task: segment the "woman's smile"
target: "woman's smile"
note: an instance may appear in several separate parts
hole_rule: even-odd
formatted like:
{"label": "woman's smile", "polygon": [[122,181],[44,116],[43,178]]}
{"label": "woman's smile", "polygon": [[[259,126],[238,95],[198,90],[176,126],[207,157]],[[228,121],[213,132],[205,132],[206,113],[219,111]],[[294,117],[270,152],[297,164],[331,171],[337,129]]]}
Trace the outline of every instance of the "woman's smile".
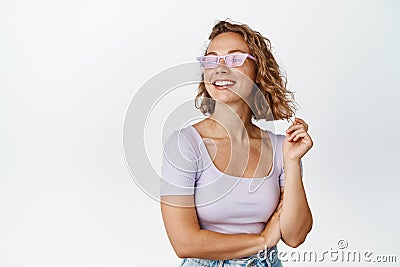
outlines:
{"label": "woman's smile", "polygon": [[220,79],[213,81],[212,84],[217,90],[226,90],[230,88],[236,84],[236,82],[232,80],[226,79]]}

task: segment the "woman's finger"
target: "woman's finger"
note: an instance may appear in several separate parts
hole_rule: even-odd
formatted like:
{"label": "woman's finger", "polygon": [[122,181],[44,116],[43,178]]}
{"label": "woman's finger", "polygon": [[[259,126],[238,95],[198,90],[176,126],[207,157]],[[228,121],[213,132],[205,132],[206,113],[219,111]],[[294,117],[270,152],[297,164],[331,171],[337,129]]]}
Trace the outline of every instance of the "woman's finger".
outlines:
{"label": "woman's finger", "polygon": [[303,127],[299,129],[298,129],[292,133],[290,135],[288,139],[289,141],[291,140],[295,140],[293,139],[301,133],[305,133],[305,131]]}
{"label": "woman's finger", "polygon": [[297,129],[304,128],[306,131],[306,127],[302,124],[295,124],[297,125],[292,125],[289,127],[288,128],[286,131],[286,133],[289,133]]}
{"label": "woman's finger", "polygon": [[298,134],[293,138],[293,141],[296,141],[301,138],[304,138],[309,135],[305,132],[302,132]]}
{"label": "woman's finger", "polygon": [[309,127],[308,125],[304,120],[298,117],[295,117],[295,122],[296,122],[300,123],[304,125],[306,129],[307,132]]}

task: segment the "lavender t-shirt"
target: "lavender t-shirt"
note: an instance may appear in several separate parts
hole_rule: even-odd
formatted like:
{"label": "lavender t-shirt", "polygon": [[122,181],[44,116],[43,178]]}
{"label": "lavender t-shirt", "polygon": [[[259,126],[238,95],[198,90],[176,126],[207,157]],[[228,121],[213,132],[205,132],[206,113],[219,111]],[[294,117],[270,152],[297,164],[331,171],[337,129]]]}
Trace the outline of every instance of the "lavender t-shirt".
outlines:
{"label": "lavender t-shirt", "polygon": [[[160,195],[190,195],[194,193],[196,209],[200,226],[204,229],[227,234],[247,233],[252,234],[259,234],[264,228],[266,223],[276,208],[280,197],[280,186],[284,186],[284,180],[285,176],[283,166],[282,146],[285,135],[276,134],[266,129],[272,143],[273,151],[273,165],[269,175],[261,178],[242,178],[226,174],[217,169],[210,157],[201,136],[193,126],[189,125],[183,129],[174,131],[164,145],[161,172],[162,177]],[[300,159],[301,175],[303,174],[302,162]]]}

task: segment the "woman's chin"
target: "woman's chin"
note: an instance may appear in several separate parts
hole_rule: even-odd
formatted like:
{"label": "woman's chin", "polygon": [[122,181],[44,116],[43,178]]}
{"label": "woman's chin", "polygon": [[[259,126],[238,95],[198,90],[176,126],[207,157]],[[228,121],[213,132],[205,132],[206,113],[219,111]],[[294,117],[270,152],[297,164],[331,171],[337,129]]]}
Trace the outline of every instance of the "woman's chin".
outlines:
{"label": "woman's chin", "polygon": [[228,96],[224,97],[218,96],[220,97],[213,97],[214,100],[218,103],[223,105],[227,105],[238,104],[243,103],[242,99],[238,96],[235,94],[232,96]]}
{"label": "woman's chin", "polygon": [[225,104],[232,103],[238,103],[243,102],[243,101],[247,96],[241,96],[234,92],[230,91],[228,92],[217,92],[212,95],[212,98],[218,102],[225,103]]}

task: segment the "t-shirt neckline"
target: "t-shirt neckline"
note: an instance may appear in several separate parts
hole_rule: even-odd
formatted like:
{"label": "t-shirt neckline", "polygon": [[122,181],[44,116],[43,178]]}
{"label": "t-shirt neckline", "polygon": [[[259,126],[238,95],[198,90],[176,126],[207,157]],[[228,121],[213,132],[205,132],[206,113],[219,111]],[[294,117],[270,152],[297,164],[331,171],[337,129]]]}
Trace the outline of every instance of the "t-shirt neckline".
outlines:
{"label": "t-shirt neckline", "polygon": [[266,129],[267,130],[263,130],[266,131],[270,139],[271,144],[273,152],[273,157],[272,166],[270,171],[268,175],[263,177],[240,177],[227,174],[223,172],[216,167],[209,154],[205,144],[200,134],[197,130],[193,125],[189,125],[188,127],[192,129],[192,130],[195,134],[197,139],[200,141],[201,145],[205,152],[207,158],[210,162],[211,167],[220,174],[223,175],[237,179],[249,180],[262,179],[267,179],[271,177],[275,169],[275,158],[276,146],[276,142],[272,141],[272,137],[270,131]]}

